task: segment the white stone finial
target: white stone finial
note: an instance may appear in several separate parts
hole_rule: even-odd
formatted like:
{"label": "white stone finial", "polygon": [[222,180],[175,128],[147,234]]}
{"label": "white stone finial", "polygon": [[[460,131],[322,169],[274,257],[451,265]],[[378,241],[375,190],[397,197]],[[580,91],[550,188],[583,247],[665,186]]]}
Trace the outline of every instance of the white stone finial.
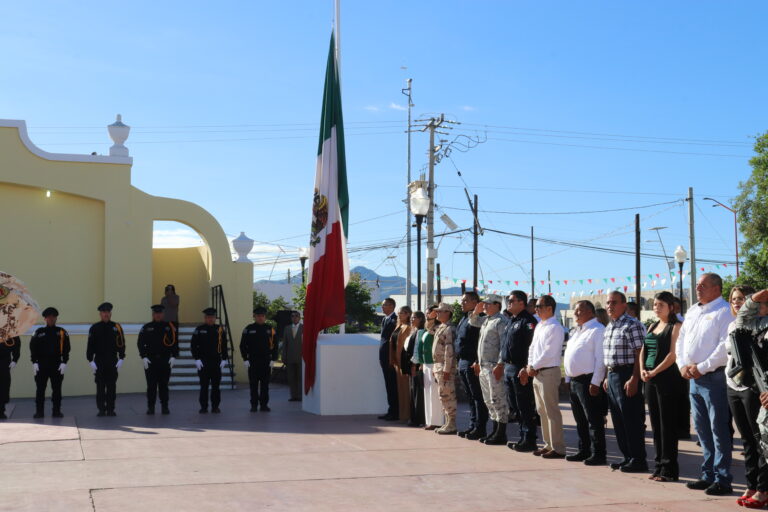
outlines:
{"label": "white stone finial", "polygon": [[110,137],[114,143],[114,145],[110,147],[110,156],[119,156],[128,157],[129,153],[128,148],[124,146],[124,143],[128,138],[130,131],[130,126],[123,123],[121,114],[117,114],[115,123],[108,125],[108,132]]}
{"label": "white stone finial", "polygon": [[246,236],[244,232],[241,232],[239,237],[236,238],[232,241],[232,245],[238,256],[237,262],[250,262],[247,256],[252,249],[254,245],[254,241]]}

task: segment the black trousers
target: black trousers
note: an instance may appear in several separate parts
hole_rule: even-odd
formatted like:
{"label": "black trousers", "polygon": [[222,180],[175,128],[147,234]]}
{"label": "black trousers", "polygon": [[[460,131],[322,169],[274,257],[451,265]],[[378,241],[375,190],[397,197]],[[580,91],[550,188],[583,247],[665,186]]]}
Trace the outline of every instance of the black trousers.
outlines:
{"label": "black trousers", "polygon": [[51,362],[39,361],[39,371],[35,377],[36,387],[36,408],[41,411],[44,406],[46,389],[48,381],[50,380],[52,392],[52,403],[54,412],[61,408],[62,393],[61,392],[62,388],[63,376],[58,369],[60,362],[56,361]]}
{"label": "black trousers", "polygon": [[222,375],[220,365],[220,360],[202,360],[203,365],[202,369],[198,371],[200,385],[199,402],[202,408],[208,408],[209,385],[210,387],[210,400],[212,408],[217,408],[220,403],[220,384]]}
{"label": "black trousers", "polygon": [[383,375],[387,397],[388,409],[387,414],[399,419],[399,406],[397,386],[396,373],[395,369],[389,365],[389,342],[381,342],[379,352],[379,360]]}
{"label": "black trousers", "polygon": [[518,374],[522,367],[514,364],[505,364],[505,380],[507,387],[507,395],[510,411],[516,414],[518,419],[519,427],[520,442],[529,441],[535,442],[537,438],[536,410],[532,379],[529,379],[528,385],[522,385],[519,379]]}
{"label": "black trousers", "polygon": [[579,453],[590,455],[597,458],[606,458],[606,448],[604,418],[603,412],[605,408],[606,397],[601,387],[597,396],[592,396],[589,392],[589,387],[594,374],[587,374],[571,378],[570,385],[570,400],[579,439],[578,449]]}
{"label": "black trousers", "polygon": [[[256,406],[260,404],[263,407],[268,405],[269,399],[269,385],[271,370],[269,365],[269,361],[265,362],[261,361],[251,361],[248,369],[248,373],[250,389],[250,402],[252,406]],[[219,402],[212,397],[211,399],[215,408]]]}
{"label": "black trousers", "polygon": [[11,371],[9,367],[11,359],[5,360],[0,358],[0,407],[4,407],[9,402],[10,396],[11,375]]}
{"label": "black trousers", "polygon": [[675,478],[679,477],[678,452],[678,432],[680,408],[680,387],[679,380],[685,380],[679,377],[678,365],[674,365],[645,384],[645,390],[654,442],[656,467],[654,473],[660,476]]}
{"label": "black trousers", "polygon": [[416,375],[410,376],[409,380],[410,388],[410,417],[412,422],[418,425],[422,425],[425,424],[424,384],[422,371],[418,370]]}
{"label": "black trousers", "polygon": [[168,384],[170,377],[171,370],[168,358],[160,357],[150,357],[150,365],[145,371],[145,375],[147,383],[147,400],[149,409],[154,409],[158,393],[161,405],[167,407],[169,398]]}
{"label": "black trousers", "polygon": [[302,394],[301,383],[302,385],[302,376],[301,374],[302,366],[301,362],[297,363],[285,363],[286,371],[286,376],[288,381],[290,394],[290,398],[294,400],[301,400]]}
{"label": "black trousers", "polygon": [[459,377],[469,401],[470,423],[469,428],[479,430],[485,433],[489,417],[489,413],[483,397],[479,377],[475,374],[470,361],[464,360],[459,361]]}
{"label": "black trousers", "polygon": [[114,411],[116,396],[116,383],[118,376],[118,369],[110,362],[101,363],[97,361],[97,370],[95,374],[96,392],[96,400],[98,411]]}
{"label": "black trousers", "polygon": [[760,435],[756,421],[760,408],[759,395],[751,389],[736,391],[728,387],[727,392],[728,400],[734,421],[743,441],[745,470],[748,489],[764,492],[768,491],[768,467],[764,458],[761,454],[759,446]]}
{"label": "black trousers", "polygon": [[633,365],[619,367],[616,371],[609,371],[607,377],[609,407],[616,437],[619,448],[625,459],[637,463],[642,464],[646,462],[646,452],[644,440],[645,409],[642,386],[638,385],[636,394],[631,397],[625,396],[624,385],[633,374]]}

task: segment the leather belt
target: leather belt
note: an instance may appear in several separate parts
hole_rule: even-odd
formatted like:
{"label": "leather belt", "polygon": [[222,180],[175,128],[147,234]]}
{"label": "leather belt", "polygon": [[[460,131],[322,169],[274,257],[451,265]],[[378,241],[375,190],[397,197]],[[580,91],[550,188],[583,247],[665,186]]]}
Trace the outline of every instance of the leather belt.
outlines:
{"label": "leather belt", "polygon": [[633,367],[634,363],[630,364],[625,364],[610,366],[612,365],[607,365],[607,370],[610,372],[615,372],[623,368],[629,367]]}

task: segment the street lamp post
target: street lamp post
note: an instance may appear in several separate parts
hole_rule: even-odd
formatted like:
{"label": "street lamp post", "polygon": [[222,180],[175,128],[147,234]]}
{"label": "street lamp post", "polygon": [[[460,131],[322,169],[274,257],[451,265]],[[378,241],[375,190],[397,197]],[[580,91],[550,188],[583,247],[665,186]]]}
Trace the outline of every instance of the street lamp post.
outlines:
{"label": "street lamp post", "polygon": [[681,313],[684,313],[683,286],[683,267],[688,255],[684,248],[680,244],[674,252],[674,256],[675,260],[678,264],[679,268],[679,274],[680,278],[679,283],[679,297],[681,304]]}
{"label": "street lamp post", "polygon": [[308,248],[300,247],[298,251],[301,264],[302,274],[302,285],[306,285],[305,264],[309,256],[309,252]]}
{"label": "street lamp post", "polygon": [[417,311],[422,309],[421,300],[421,227],[424,220],[429,211],[430,204],[430,200],[422,187],[416,187],[410,195],[410,206],[411,212],[415,216],[416,222],[415,226],[417,231]]}
{"label": "street lamp post", "polygon": [[658,238],[658,242],[660,243],[665,261],[665,263],[668,267],[668,272],[670,272],[669,276],[671,282],[671,270],[674,269],[674,263],[670,261],[667,256],[663,242],[660,235],[660,230],[667,229],[667,227],[663,226],[653,227],[648,229],[656,232]]}
{"label": "street lamp post", "polygon": [[706,197],[702,199],[712,201],[717,204],[711,205],[714,207],[720,206],[730,211],[734,216],[734,230],[735,246],[736,268],[736,277],[739,278],[739,267],[738,244],[738,232],[737,215],[737,211],[730,207],[712,198]]}

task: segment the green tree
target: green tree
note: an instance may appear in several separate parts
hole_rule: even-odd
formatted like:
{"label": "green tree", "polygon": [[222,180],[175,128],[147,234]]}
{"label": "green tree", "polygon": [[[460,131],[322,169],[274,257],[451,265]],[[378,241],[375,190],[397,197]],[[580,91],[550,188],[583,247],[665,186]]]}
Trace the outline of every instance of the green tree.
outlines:
{"label": "green tree", "polygon": [[[370,290],[363,282],[359,273],[351,273],[349,282],[345,290],[346,312],[346,331],[351,333],[354,332],[367,332],[375,329],[373,322],[375,318],[375,305],[371,303],[371,297]],[[292,302],[297,309],[303,310],[305,306],[306,290],[306,285],[294,285]]]}
{"label": "green tree", "polygon": [[737,283],[750,285],[759,290],[768,287],[768,132],[756,137],[754,148],[756,155],[751,158],[749,163],[752,168],[751,176],[746,181],[739,183],[740,193],[734,201],[733,206],[737,213],[740,229],[743,235],[743,239],[740,245],[740,256],[745,261]]}

